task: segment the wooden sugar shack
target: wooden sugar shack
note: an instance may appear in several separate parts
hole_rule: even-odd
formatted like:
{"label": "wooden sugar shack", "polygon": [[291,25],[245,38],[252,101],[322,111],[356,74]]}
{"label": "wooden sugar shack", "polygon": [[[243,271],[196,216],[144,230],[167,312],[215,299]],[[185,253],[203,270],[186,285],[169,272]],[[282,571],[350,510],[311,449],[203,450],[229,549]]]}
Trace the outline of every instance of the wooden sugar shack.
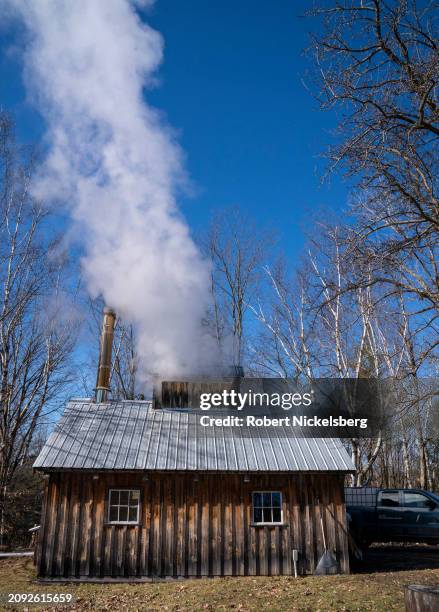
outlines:
{"label": "wooden sugar shack", "polygon": [[313,573],[324,548],[321,515],[328,548],[336,558],[338,567],[331,571],[349,573],[347,529],[343,494],[344,476],[354,468],[340,440],[328,438],[297,438],[281,427],[276,435],[225,427],[202,427],[195,411],[180,406],[172,408],[153,407],[150,401],[108,401],[108,376],[114,313],[105,311],[96,401],[85,399],[71,400],[33,466],[46,474],[46,486],[36,559],[39,578],[49,580],[146,580],[157,577],[293,575],[293,551],[297,551],[299,574]]}

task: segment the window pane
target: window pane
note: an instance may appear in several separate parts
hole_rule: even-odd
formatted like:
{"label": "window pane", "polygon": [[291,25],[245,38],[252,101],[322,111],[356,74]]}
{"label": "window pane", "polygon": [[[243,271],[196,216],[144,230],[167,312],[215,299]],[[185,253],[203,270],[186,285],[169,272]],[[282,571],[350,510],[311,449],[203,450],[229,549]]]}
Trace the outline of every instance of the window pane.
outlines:
{"label": "window pane", "polygon": [[263,506],[266,507],[271,507],[271,493],[267,492],[269,493],[263,493]]}
{"label": "window pane", "polygon": [[262,494],[260,493],[253,493],[253,505],[256,507],[261,507],[262,505]]}
{"label": "window pane", "polygon": [[381,495],[380,505],[382,506],[389,507],[399,507],[399,492],[397,491],[392,491],[390,492],[382,492]]}
{"label": "window pane", "polygon": [[281,506],[281,493],[279,492],[273,492],[272,495],[272,503],[273,507],[278,508],[282,507]]}
{"label": "window pane", "polygon": [[110,506],[110,514],[109,519],[111,522],[119,520],[118,519],[118,507],[116,506]]}
{"label": "window pane", "polygon": [[421,508],[431,508],[431,503],[429,499],[423,495],[418,493],[412,493],[404,492],[404,507]]}
{"label": "window pane", "polygon": [[137,521],[137,506],[135,507],[130,507],[129,512],[129,521]]}
{"label": "window pane", "polygon": [[133,490],[131,491],[130,492],[130,505],[134,505],[137,507],[138,502],[140,497],[140,492],[137,490]]}
{"label": "window pane", "polygon": [[126,506],[120,506],[119,509],[119,521],[122,522],[126,522],[128,519],[128,507]]}
{"label": "window pane", "polygon": [[263,522],[272,522],[271,509],[267,508],[264,508],[263,511]]}
{"label": "window pane", "polygon": [[281,522],[281,512],[280,508],[274,508],[273,511],[273,522]]}
{"label": "window pane", "polygon": [[118,502],[122,505],[128,505],[128,501],[129,491],[120,491],[120,502]]}
{"label": "window pane", "polygon": [[111,490],[110,493],[110,505],[118,505],[119,503],[119,491],[117,490]]}
{"label": "window pane", "polygon": [[258,508],[254,508],[254,512],[253,514],[255,523],[259,523],[262,522],[262,509]]}

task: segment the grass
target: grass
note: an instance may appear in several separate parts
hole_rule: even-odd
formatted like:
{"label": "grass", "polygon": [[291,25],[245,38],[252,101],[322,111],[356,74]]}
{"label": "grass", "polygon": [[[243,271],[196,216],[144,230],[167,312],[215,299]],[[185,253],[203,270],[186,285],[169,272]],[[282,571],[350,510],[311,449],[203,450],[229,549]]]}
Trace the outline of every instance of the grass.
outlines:
{"label": "grass", "polygon": [[[102,585],[89,583],[61,584],[40,584],[35,581],[35,570],[31,558],[0,559],[0,592],[2,596],[1,610],[24,610],[26,606],[7,607],[6,593],[71,593],[77,602],[68,610],[171,610],[175,611],[232,609],[243,611],[248,610],[345,611],[369,610],[378,611],[404,610],[404,586],[411,583],[424,584],[439,584],[439,569],[426,569],[422,570],[340,576],[312,576],[295,579],[291,577],[252,577],[199,579],[153,583],[121,584],[112,583]],[[29,610],[67,610],[66,606],[39,607],[32,605]]]}

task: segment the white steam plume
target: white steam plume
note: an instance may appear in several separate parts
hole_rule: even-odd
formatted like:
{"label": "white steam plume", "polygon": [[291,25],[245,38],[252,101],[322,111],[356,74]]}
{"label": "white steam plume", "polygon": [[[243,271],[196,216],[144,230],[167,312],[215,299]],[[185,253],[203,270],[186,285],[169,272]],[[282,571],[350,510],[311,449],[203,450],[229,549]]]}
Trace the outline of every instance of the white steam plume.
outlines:
{"label": "white steam plume", "polygon": [[184,177],[181,152],[158,113],[144,101],[143,88],[154,83],[154,74],[162,59],[163,43],[161,35],[141,21],[132,2],[121,0],[11,0],[9,4],[19,14],[27,29],[28,39],[24,54],[25,79],[29,94],[46,121],[49,152],[44,172],[36,186],[38,195],[48,200],[68,202],[72,218],[80,225],[86,252],[82,264],[89,291],[94,296],[102,294],[104,301],[137,327],[139,359],[146,369],[168,375],[197,370],[206,363],[206,355],[212,353],[208,338],[201,330],[201,322],[208,301],[208,268],[191,240],[187,226],[178,214],[175,201],[176,188]]}

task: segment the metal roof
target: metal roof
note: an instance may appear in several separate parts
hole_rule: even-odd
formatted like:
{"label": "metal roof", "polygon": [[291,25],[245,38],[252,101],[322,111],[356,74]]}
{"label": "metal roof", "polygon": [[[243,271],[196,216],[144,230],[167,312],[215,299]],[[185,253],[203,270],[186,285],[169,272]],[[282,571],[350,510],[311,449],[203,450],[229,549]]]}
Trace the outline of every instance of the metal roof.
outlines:
{"label": "metal roof", "polygon": [[250,427],[245,431],[240,427],[202,427],[199,422],[200,414],[190,410],[166,409],[154,409],[149,401],[126,401],[97,404],[87,400],[72,400],[68,404],[64,413],[35,462],[33,467],[44,470],[70,470],[74,469],[109,470],[248,471],[276,472],[319,471],[354,471],[353,463],[339,439],[329,438],[297,438],[290,427],[271,428],[269,435],[258,427]]}

